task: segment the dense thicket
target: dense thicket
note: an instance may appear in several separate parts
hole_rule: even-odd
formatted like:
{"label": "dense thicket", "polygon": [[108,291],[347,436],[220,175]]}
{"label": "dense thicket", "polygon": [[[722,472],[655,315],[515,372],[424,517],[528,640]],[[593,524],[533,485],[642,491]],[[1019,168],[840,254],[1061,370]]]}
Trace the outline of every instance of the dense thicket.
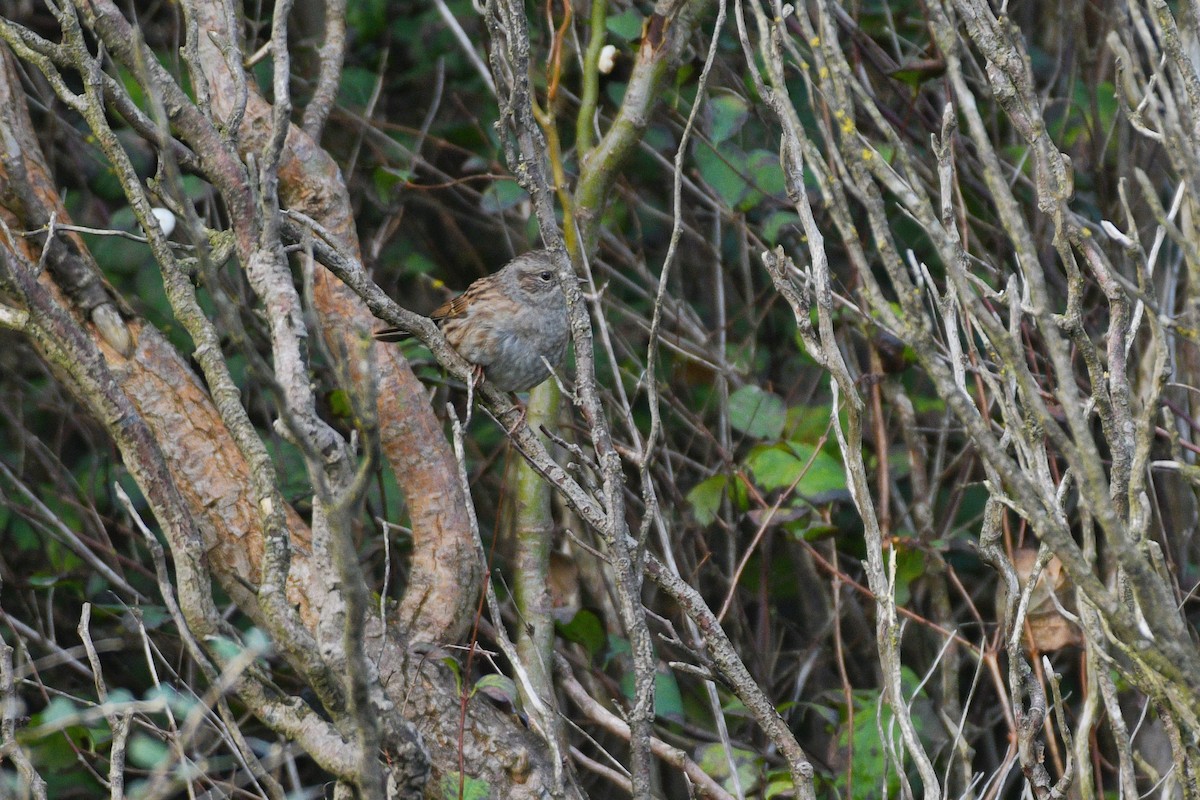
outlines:
{"label": "dense thicket", "polygon": [[[1200,540],[1197,536],[1200,435],[1200,13],[1193,2],[772,2],[416,2],[16,1],[0,20],[0,795],[22,797],[851,797],[1200,797]],[[548,246],[572,310],[573,348],[562,373],[514,404],[474,375],[422,315],[517,253]],[[384,324],[412,331],[400,345],[371,340]]]}

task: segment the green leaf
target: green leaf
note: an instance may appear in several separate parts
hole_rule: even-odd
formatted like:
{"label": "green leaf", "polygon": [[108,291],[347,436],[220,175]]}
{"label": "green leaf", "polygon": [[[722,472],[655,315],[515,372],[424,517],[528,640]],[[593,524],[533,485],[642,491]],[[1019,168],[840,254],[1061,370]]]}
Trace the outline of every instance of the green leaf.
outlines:
{"label": "green leaf", "polygon": [[[125,200],[124,189],[114,170],[110,169],[104,169],[97,172],[89,182],[89,189],[96,195],[106,200],[116,203]],[[131,211],[129,217],[133,216]]]}
{"label": "green leaf", "polygon": [[604,664],[607,668],[614,660],[632,653],[632,649],[628,640],[623,637],[611,634],[607,636],[607,650],[605,655]]}
{"label": "green leaf", "polygon": [[628,87],[627,83],[623,81],[612,80],[604,83],[605,93],[609,101],[615,106],[620,106],[623,102],[625,93]]}
{"label": "green leaf", "polygon": [[825,540],[837,536],[842,529],[835,525],[826,524],[818,521],[801,520],[794,523],[788,523],[783,526],[795,539],[812,542]]}
{"label": "green leaf", "polygon": [[486,782],[468,775],[463,781],[463,789],[461,796],[459,791],[460,773],[456,771],[449,771],[442,777],[438,788],[442,797],[446,800],[473,800],[487,800],[490,796],[490,785]]}
{"label": "green leaf", "polygon": [[269,635],[261,628],[255,626],[249,628],[243,633],[242,638],[246,648],[254,651],[259,654],[268,654],[272,649],[272,644]]}
{"label": "green leaf", "polygon": [[[866,800],[881,796],[881,787],[886,786],[883,796],[890,797],[899,795],[899,778],[891,767],[886,751],[900,738],[899,726],[895,722],[891,706],[882,702],[882,691],[873,690],[856,690],[853,694],[854,716],[852,729],[845,724],[848,715],[843,716],[838,728],[838,744],[844,748],[853,740],[853,769],[854,781],[853,792],[847,794],[855,800]],[[918,676],[908,667],[901,667],[902,692],[910,703],[920,703],[924,699],[914,694],[919,682]],[[918,732],[924,727],[919,714],[913,713],[913,722]],[[892,742],[882,740],[880,731]],[[840,783],[844,786],[844,775]]]}
{"label": "green leaf", "polygon": [[358,67],[348,66],[343,70],[339,91],[338,105],[363,108],[369,103],[378,79],[375,72]]}
{"label": "green leaf", "polygon": [[389,167],[378,167],[372,171],[373,184],[377,195],[385,200],[391,198],[396,191],[404,186],[411,178],[411,171],[406,169],[397,169]]}
{"label": "green leaf", "polygon": [[[681,721],[685,718],[682,696],[673,674],[668,672],[658,671],[655,676],[655,713],[657,717]],[[626,670],[622,675],[620,683],[623,695],[630,700],[634,699],[635,689],[635,676],[632,670]]]}
{"label": "green leaf", "polygon": [[482,676],[474,685],[472,692],[480,692],[504,708],[515,709],[519,708],[519,697],[516,685],[512,679],[502,674],[493,673]]}
{"label": "green leaf", "polygon": [[706,144],[698,144],[694,153],[694,158],[702,178],[717,194],[721,201],[730,208],[737,208],[751,190],[744,176],[746,157],[742,151],[732,146],[722,147],[719,153]]}
{"label": "green leaf", "polygon": [[735,696],[731,695],[723,700],[721,708],[723,712],[729,716],[735,716],[746,719],[750,719],[751,715],[748,709],[742,701]]}
{"label": "green leaf", "polygon": [[349,28],[357,33],[359,38],[370,38],[376,32],[386,30],[388,21],[386,0],[358,0],[346,6],[346,21]]}
{"label": "green leaf", "polygon": [[328,393],[327,398],[330,412],[335,418],[342,420],[353,420],[353,408],[349,394],[343,389],[336,389]]}
{"label": "green leaf", "polygon": [[[84,564],[81,558],[63,545],[50,540],[47,544],[47,555],[51,565],[60,575],[67,575],[75,571]],[[72,585],[82,583],[77,581],[71,581]],[[60,515],[61,519],[67,515]]]}
{"label": "green leaf", "polygon": [[764,149],[757,149],[749,153],[746,163],[753,188],[761,194],[778,199],[784,199],[786,195],[786,180],[780,163],[778,154]]}
{"label": "green leaf", "polygon": [[729,207],[742,212],[748,211],[760,205],[766,196],[782,199],[786,196],[785,178],[776,153],[763,149],[755,150],[747,154],[729,142],[717,149],[705,144],[698,144],[694,152],[694,158],[703,179]]}
{"label": "green leaf", "polygon": [[106,578],[96,573],[94,573],[87,578],[84,591],[84,597],[92,599],[100,597],[112,597],[109,593],[110,589],[110,585]]}
{"label": "green leaf", "polygon": [[643,16],[636,10],[631,8],[619,14],[610,16],[606,19],[606,29],[615,36],[626,41],[634,41],[641,37],[643,21]]}
{"label": "green leaf", "polygon": [[419,252],[410,252],[403,257],[403,274],[415,274],[426,275],[434,273],[438,270],[438,266],[436,262],[424,254]]}
{"label": "green leaf", "polygon": [[16,548],[23,553],[39,548],[42,539],[33,529],[25,519],[18,518],[13,520],[8,528],[8,534],[16,544]]}
{"label": "green leaf", "polygon": [[787,422],[785,427],[787,438],[792,441],[815,444],[825,438],[831,431],[829,418],[830,410],[827,405],[801,405],[788,408]]}
{"label": "green leaf", "polygon": [[723,92],[710,99],[707,108],[709,119],[709,137],[714,144],[718,144],[728,139],[740,131],[749,116],[749,103],[739,95]]}
{"label": "green leaf", "polygon": [[798,228],[799,222],[796,214],[791,211],[777,210],[767,215],[759,225],[761,237],[770,245],[775,245],[779,243],[781,235],[786,228]]}
{"label": "green leaf", "polygon": [[587,609],[580,609],[568,623],[560,623],[556,624],[557,631],[564,639],[579,644],[585,648],[592,659],[604,648],[606,633],[602,622],[595,613]]}
{"label": "green leaf", "polygon": [[808,464],[807,471],[797,487],[798,492],[809,498],[819,497],[832,493],[839,493],[847,491],[846,476],[842,462],[837,458],[824,451],[817,452],[814,458],[815,446],[790,441],[787,446],[802,463]]}
{"label": "green leaf", "polygon": [[660,671],[656,673],[655,690],[655,703],[656,713],[659,717],[681,722],[685,719],[685,715],[681,691],[673,673],[666,671]]}
{"label": "green leaf", "polygon": [[845,475],[841,465],[837,460],[823,452],[815,452],[812,446],[795,442],[771,446],[760,446],[753,449],[747,458],[746,462],[756,482],[762,489],[769,491],[790,486],[795,482],[797,494],[811,499],[826,500],[829,494],[846,491]]}
{"label": "green leaf", "polygon": [[239,643],[229,638],[222,636],[214,636],[209,638],[208,643],[212,651],[222,660],[229,661],[237,658],[241,653],[243,649]]}
{"label": "green leaf", "polygon": [[74,702],[67,698],[59,696],[52,699],[42,712],[34,717],[34,722],[38,725],[46,725],[59,722],[78,713],[78,708]]}
{"label": "green leaf", "polygon": [[795,788],[790,775],[779,775],[770,778],[764,791],[764,797],[768,800],[772,798],[783,796],[790,797],[794,796]]}
{"label": "green leaf", "polygon": [[921,577],[925,572],[925,557],[922,551],[908,547],[901,547],[896,554],[897,562],[895,593],[896,604],[903,605],[907,604],[910,598],[910,587],[913,581]]}
{"label": "green leaf", "polygon": [[128,755],[130,762],[144,769],[153,769],[157,767],[170,757],[170,751],[165,743],[147,735],[137,734],[130,738],[128,749]]}
{"label": "green leaf", "polygon": [[709,525],[714,521],[726,488],[727,478],[723,475],[715,475],[697,484],[687,495],[687,499],[692,508],[693,515],[700,524]]}
{"label": "green leaf", "polygon": [[704,771],[718,781],[728,790],[732,792],[734,787],[730,769],[730,760],[737,771],[738,782],[743,792],[748,794],[757,786],[765,761],[758,753],[740,748],[733,748],[731,754],[727,754],[723,745],[719,743],[706,743],[696,748],[695,760]]}
{"label": "green leaf", "polygon": [[447,667],[454,674],[456,685],[456,692],[461,692],[463,683],[462,676],[462,668],[456,659],[448,654],[444,654],[440,659],[441,663]]}
{"label": "green leaf", "polygon": [[[69,726],[62,729],[61,733],[56,733],[34,741],[22,732],[21,737],[22,744],[29,743],[29,748],[33,756],[33,760],[49,783],[61,772],[68,772],[78,767],[77,748],[85,745],[86,741],[90,736],[89,730],[81,726]],[[56,793],[48,796],[61,796]]]}
{"label": "green leaf", "polygon": [[528,195],[515,181],[501,180],[493,183],[484,190],[480,203],[481,210],[490,214],[499,213],[511,209],[528,200]]}
{"label": "green leaf", "polygon": [[768,491],[789,486],[799,477],[804,466],[785,446],[770,446],[768,447],[758,447],[751,451],[747,463],[756,482],[762,489]]}
{"label": "green leaf", "polygon": [[166,684],[156,687],[152,687],[145,695],[147,700],[163,699],[170,707],[173,713],[180,717],[185,716],[193,709],[198,702],[198,698],[191,694],[184,694]]}
{"label": "green leaf", "polygon": [[770,439],[776,439],[781,435],[787,415],[786,406],[781,398],[754,385],[748,385],[740,388],[730,396],[730,424],[737,430],[751,437]]}
{"label": "green leaf", "polygon": [[654,151],[660,152],[673,151],[677,146],[677,137],[673,130],[664,125],[650,125],[642,138],[643,143]]}

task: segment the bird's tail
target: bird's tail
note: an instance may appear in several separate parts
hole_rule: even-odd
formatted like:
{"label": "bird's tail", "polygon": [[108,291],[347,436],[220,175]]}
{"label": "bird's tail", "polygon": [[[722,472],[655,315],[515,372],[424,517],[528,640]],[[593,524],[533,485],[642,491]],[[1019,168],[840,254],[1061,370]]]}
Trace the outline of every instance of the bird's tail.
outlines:
{"label": "bird's tail", "polygon": [[411,337],[411,333],[404,329],[397,327],[387,327],[376,330],[373,334],[373,338],[378,341],[385,342],[397,342]]}

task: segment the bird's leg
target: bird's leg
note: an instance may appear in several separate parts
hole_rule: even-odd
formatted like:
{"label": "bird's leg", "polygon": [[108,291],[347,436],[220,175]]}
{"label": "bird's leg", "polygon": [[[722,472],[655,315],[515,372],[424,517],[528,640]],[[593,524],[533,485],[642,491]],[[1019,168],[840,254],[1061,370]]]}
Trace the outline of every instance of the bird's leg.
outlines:
{"label": "bird's leg", "polygon": [[514,404],[519,412],[519,416],[510,427],[505,428],[508,436],[512,436],[522,425],[526,424],[527,408],[514,394],[512,397]]}

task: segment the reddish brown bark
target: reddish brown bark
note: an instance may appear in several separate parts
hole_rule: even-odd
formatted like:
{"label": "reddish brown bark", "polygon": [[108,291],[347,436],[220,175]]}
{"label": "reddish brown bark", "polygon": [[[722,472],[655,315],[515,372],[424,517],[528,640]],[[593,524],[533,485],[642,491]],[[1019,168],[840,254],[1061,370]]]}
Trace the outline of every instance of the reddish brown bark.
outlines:
{"label": "reddish brown bark", "polygon": [[[377,375],[355,375],[358,381],[378,380],[381,445],[409,500],[416,547],[400,619],[384,631],[376,619],[367,619],[368,648],[397,710],[422,733],[438,775],[457,768],[461,751],[469,772],[487,781],[500,797],[539,796],[545,780],[544,745],[514,719],[477,701],[470,702],[465,729],[460,731],[456,680],[437,660],[413,654],[403,643],[417,639],[442,643],[460,639],[474,609],[481,573],[452,456],[420,385],[394,348],[378,345]],[[247,465],[206,390],[186,361],[157,330],[136,320],[125,322],[131,346],[119,349],[104,343],[84,310],[64,296],[48,270],[38,277],[66,319],[74,319],[82,336],[102,362],[96,375],[128,409],[116,415],[104,397],[72,384],[81,403],[112,431],[133,424],[154,438],[148,445],[167,468],[146,491],[175,493],[191,518],[173,527],[191,538],[169,542],[178,562],[206,568],[251,618],[261,618],[253,589],[260,577],[265,542]],[[0,73],[0,102],[14,111],[3,118],[5,133],[19,143],[18,175],[0,165],[0,213],[13,230],[28,229],[51,215],[60,223],[70,222],[40,151],[14,71]],[[343,238],[344,246],[357,251],[353,222],[337,168],[311,141],[293,129],[281,179],[283,199]],[[358,299],[318,267],[315,289],[331,351],[339,355],[376,323]],[[322,610],[314,571],[326,568],[311,561],[310,530],[293,510],[286,509],[291,554],[287,596],[311,631],[315,629]],[[261,99],[253,97],[242,144],[250,148],[262,135],[268,109]],[[72,254],[81,273],[99,279],[100,271],[77,240]],[[25,264],[38,262],[37,241],[19,240]],[[112,26],[127,24],[108,3],[96,4]],[[28,189],[24,206],[14,210],[14,187]],[[43,337],[33,342],[52,363],[48,341]],[[209,154],[208,163],[219,166],[220,155]]]}

